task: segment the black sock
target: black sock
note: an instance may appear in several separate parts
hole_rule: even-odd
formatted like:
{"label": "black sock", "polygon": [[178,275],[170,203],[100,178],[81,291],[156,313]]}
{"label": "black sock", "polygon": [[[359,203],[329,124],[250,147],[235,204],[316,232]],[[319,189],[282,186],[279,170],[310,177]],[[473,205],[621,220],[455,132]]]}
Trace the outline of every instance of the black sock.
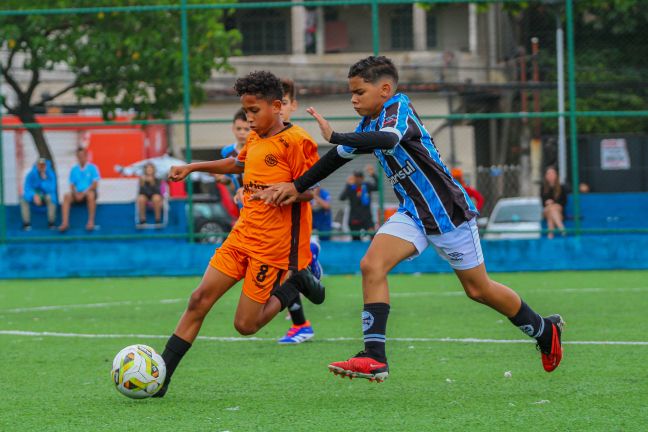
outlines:
{"label": "black sock", "polygon": [[385,346],[386,334],[386,324],[390,309],[390,305],[385,303],[373,303],[369,304],[365,304],[362,315],[362,322],[365,350],[371,357],[380,362],[386,362]]}
{"label": "black sock", "polygon": [[292,321],[294,325],[301,325],[305,323],[306,319],[304,313],[302,302],[300,296],[297,296],[295,300],[288,308]]}
{"label": "black sock", "polygon": [[180,361],[192,345],[192,344],[173,334],[167,342],[164,352],[162,353],[162,357],[165,362],[166,368],[166,374],[165,383],[169,382]]}
{"label": "black sock", "polygon": [[542,317],[534,311],[522,300],[520,309],[514,317],[508,319],[524,333],[531,337],[535,338],[539,343],[541,350],[545,351],[549,350],[551,346],[552,328],[552,323],[548,320]]}
{"label": "black sock", "polygon": [[273,291],[272,295],[276,296],[280,302],[281,306],[281,310],[294,303],[295,299],[299,299],[299,294],[295,280],[291,277],[289,278],[281,285]]}

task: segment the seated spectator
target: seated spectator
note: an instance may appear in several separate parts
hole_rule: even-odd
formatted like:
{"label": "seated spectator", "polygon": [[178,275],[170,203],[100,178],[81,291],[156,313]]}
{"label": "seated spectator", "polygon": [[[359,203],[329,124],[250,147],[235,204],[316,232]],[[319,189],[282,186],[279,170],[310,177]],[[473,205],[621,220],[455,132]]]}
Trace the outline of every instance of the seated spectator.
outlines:
{"label": "seated spectator", "polygon": [[466,184],[463,177],[463,171],[459,168],[452,168],[451,173],[452,177],[459,182],[473,202],[478,211],[481,211],[485,201],[483,196],[480,192]]}
{"label": "seated spectator", "polygon": [[[328,191],[318,186],[312,189],[314,195],[311,201],[313,220],[313,230],[320,232],[330,232],[332,228],[332,219],[330,207],[330,195]],[[324,234],[326,235],[320,235],[321,240],[328,240],[331,236]]]}
{"label": "seated spectator", "polygon": [[585,182],[581,182],[579,185],[579,191],[581,194],[590,193],[591,190],[589,184]]}
{"label": "seated spectator", "polygon": [[64,232],[69,229],[69,218],[70,208],[72,204],[86,203],[88,210],[88,221],[86,225],[86,230],[91,231],[95,229],[95,219],[98,181],[100,180],[100,176],[98,168],[93,164],[88,161],[87,149],[79,148],[76,153],[78,164],[71,169],[69,178],[70,188],[70,192],[65,195],[62,210],[62,222],[59,227],[59,231]]}
{"label": "seated spectator", "polygon": [[566,205],[568,190],[567,186],[560,183],[557,171],[555,167],[551,166],[546,169],[541,188],[541,200],[544,206],[543,215],[547,222],[548,232],[547,237],[551,239],[554,238],[554,232],[557,227],[560,230],[562,235],[565,235],[565,230],[563,222],[564,218],[564,210]]}
{"label": "seated spectator", "polygon": [[47,214],[49,229],[55,228],[56,210],[58,202],[56,177],[52,167],[50,161],[44,158],[39,158],[32,168],[25,179],[23,196],[20,202],[23,225],[23,229],[27,231],[31,230],[31,205],[47,207]]}
{"label": "seated spectator", "polygon": [[161,192],[161,180],[156,177],[156,170],[154,165],[149,163],[144,166],[144,172],[139,181],[139,190],[137,200],[139,224],[143,226],[146,222],[146,207],[149,202],[152,204],[154,212],[155,224],[161,224],[163,202],[163,198]]}
{"label": "seated spectator", "polygon": [[[349,200],[349,229],[352,231],[360,231],[374,228],[374,223],[371,210],[371,192],[377,190],[378,179],[375,173],[374,167],[368,164],[365,168],[368,175],[372,177],[373,181],[372,183],[365,182],[363,171],[355,171],[353,175],[349,177],[347,184],[340,196],[340,200]],[[353,240],[360,240],[361,236],[358,232],[352,235]]]}

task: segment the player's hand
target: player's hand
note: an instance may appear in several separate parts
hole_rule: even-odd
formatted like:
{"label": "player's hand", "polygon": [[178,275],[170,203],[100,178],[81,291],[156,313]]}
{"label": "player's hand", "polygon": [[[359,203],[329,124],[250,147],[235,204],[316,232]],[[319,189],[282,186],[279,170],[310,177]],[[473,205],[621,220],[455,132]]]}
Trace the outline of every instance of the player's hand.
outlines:
{"label": "player's hand", "polygon": [[41,198],[40,195],[36,194],[33,197],[33,201],[36,206],[40,206],[44,203],[43,202]]}
{"label": "player's hand", "polygon": [[184,180],[191,172],[188,166],[172,166],[169,172],[168,179],[174,182],[178,182]]}
{"label": "player's hand", "polygon": [[273,186],[270,186],[266,188],[255,192],[250,196],[249,201],[262,201],[269,205],[275,206],[275,203],[273,201],[273,197],[274,193]]}
{"label": "player's hand", "polygon": [[321,131],[322,136],[327,142],[330,141],[331,136],[333,131],[328,121],[319,114],[313,107],[310,107],[305,110],[317,121]]}
{"label": "player's hand", "polygon": [[236,192],[233,199],[234,203],[238,205],[243,205],[244,203],[243,187],[239,187]]}
{"label": "player's hand", "polygon": [[292,182],[287,183],[282,183],[276,184],[272,186],[273,194],[273,202],[277,205],[287,205],[292,203],[296,201],[299,196],[299,193]]}

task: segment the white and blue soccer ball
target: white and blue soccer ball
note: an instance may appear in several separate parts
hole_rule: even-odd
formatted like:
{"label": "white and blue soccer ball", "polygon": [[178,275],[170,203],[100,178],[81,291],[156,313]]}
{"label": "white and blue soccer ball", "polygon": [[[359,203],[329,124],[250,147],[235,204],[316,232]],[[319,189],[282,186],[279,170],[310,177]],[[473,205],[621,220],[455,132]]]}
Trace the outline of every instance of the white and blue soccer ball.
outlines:
{"label": "white and blue soccer ball", "polygon": [[141,344],[128,346],[120,351],[114,358],[111,373],[112,380],[118,391],[129,398],[140,399],[151,397],[161,388],[164,382],[166,374],[166,367],[163,359],[154,349],[149,346]]}

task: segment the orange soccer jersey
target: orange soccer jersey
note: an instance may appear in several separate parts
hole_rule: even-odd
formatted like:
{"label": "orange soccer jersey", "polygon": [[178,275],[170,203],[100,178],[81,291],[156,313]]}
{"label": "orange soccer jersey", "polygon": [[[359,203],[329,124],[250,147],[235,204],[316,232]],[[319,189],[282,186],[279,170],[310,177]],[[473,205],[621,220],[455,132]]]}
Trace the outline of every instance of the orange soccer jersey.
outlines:
{"label": "orange soccer jersey", "polygon": [[233,247],[244,252],[251,257],[263,263],[282,269],[291,269],[296,270],[305,268],[311,260],[310,239],[312,228],[312,214],[309,202],[298,202],[290,205],[277,207],[268,205],[261,201],[250,201],[251,194],[272,184],[292,181],[300,176],[318,160],[317,145],[307,132],[298,126],[290,125],[274,136],[261,138],[252,130],[244,148],[237,157],[237,163],[244,165],[244,205],[239,219],[225,242],[228,247]]}

